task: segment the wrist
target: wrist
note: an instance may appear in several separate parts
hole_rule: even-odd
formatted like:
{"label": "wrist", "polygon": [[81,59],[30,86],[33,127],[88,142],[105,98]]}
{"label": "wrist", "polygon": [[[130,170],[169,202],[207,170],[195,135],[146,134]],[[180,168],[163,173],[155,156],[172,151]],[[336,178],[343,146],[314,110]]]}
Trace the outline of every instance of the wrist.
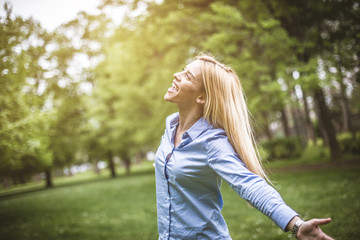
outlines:
{"label": "wrist", "polygon": [[296,215],[297,216],[295,216],[290,220],[285,229],[285,231],[289,231],[292,232],[294,226],[298,219],[299,221],[300,217]]}
{"label": "wrist", "polygon": [[298,232],[301,226],[304,222],[301,218],[298,218],[292,228],[292,235],[296,238],[297,238]]}

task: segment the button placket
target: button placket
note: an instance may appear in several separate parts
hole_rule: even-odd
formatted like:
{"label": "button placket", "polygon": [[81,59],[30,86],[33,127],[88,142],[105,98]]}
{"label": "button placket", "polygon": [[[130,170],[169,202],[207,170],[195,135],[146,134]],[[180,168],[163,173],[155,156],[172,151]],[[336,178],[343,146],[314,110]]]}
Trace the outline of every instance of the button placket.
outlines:
{"label": "button placket", "polygon": [[171,152],[166,156],[164,168],[164,172],[167,183],[168,197],[166,198],[169,202],[169,211],[167,216],[166,217],[167,221],[168,219],[168,224],[169,224],[167,237],[168,239],[170,238],[170,234],[171,218],[170,219],[171,211],[171,205],[170,201],[171,197],[170,189],[169,178],[167,171],[167,169],[168,163],[173,153],[175,148],[173,148]]}

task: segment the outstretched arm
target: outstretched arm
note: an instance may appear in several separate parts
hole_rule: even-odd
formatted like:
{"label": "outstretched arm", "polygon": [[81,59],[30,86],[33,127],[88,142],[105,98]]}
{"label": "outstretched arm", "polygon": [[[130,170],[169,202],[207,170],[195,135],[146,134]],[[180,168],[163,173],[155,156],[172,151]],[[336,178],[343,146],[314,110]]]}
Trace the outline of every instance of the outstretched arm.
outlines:
{"label": "outstretched arm", "polygon": [[[296,236],[298,239],[303,240],[335,240],[322,232],[319,226],[327,224],[331,222],[331,218],[326,218],[328,219],[314,219],[304,222],[300,227]],[[285,230],[292,231],[294,225],[298,219],[301,219],[297,216],[296,216],[289,222]]]}

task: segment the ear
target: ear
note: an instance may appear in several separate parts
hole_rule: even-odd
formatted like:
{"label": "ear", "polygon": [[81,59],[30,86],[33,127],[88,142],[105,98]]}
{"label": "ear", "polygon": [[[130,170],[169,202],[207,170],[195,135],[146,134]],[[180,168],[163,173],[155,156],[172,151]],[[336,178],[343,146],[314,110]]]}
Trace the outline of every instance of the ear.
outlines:
{"label": "ear", "polygon": [[196,98],[196,102],[199,104],[205,104],[206,100],[205,101],[205,96],[201,95]]}

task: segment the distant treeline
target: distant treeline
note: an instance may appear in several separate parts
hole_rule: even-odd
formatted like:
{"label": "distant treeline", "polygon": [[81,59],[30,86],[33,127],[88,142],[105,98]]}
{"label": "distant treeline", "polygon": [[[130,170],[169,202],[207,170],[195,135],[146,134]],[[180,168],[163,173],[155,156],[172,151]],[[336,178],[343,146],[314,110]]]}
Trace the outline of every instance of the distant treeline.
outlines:
{"label": "distant treeline", "polygon": [[[209,52],[235,69],[242,83],[258,137],[273,147],[279,137],[291,140],[283,142],[286,146],[294,141],[304,149],[310,140],[315,143],[320,137],[330,150],[332,160],[341,159],[342,148],[337,138],[337,134],[347,132],[349,144],[357,144],[356,131],[360,130],[360,55],[360,5],[358,1],[340,0],[298,0],[288,1],[276,0],[198,1],[184,0],[144,1],[140,0],[128,1],[103,0],[100,6],[100,14],[92,15],[82,12],[73,20],[60,26],[53,32],[48,32],[35,20],[14,16],[10,4],[6,1],[3,7],[6,16],[0,18],[0,176],[8,186],[11,180],[25,182],[36,173],[45,173],[47,188],[52,186],[52,171],[76,164],[87,162],[94,164],[101,160],[106,160],[114,178],[119,158],[129,173],[132,162],[143,159],[148,151],[155,151],[163,133],[165,117],[176,110],[175,106],[164,102],[163,97],[172,80],[173,73],[180,70],[200,52]],[[117,8],[127,9],[120,25],[116,25],[106,13]]]}

